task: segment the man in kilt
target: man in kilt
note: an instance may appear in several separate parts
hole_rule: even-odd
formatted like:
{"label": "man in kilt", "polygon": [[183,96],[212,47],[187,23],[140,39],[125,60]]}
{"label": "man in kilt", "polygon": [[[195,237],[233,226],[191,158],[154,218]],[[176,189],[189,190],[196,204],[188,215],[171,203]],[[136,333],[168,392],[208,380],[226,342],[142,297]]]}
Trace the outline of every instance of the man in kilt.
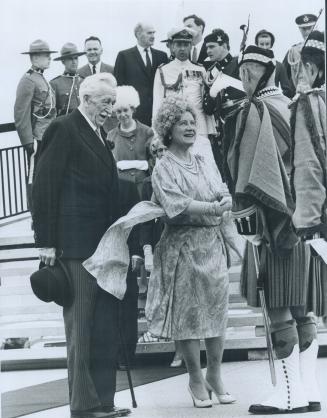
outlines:
{"label": "man in kilt", "polygon": [[[233,210],[239,232],[247,235],[250,241],[247,246],[242,269],[242,289],[249,305],[258,306],[258,280],[264,289],[267,308],[270,321],[273,346],[277,359],[275,363],[277,382],[270,396],[260,404],[250,406],[249,412],[256,414],[297,413],[320,410],[320,399],[313,369],[308,366],[308,360],[304,353],[316,337],[316,324],[314,318],[307,314],[307,302],[309,282],[310,252],[307,246],[296,237],[292,223],[292,217],[295,207],[291,192],[289,177],[291,170],[291,141],[289,101],[275,85],[275,59],[272,51],[249,45],[240,58],[240,76],[248,98],[242,107],[227,119],[225,129],[227,148],[227,159],[226,170],[228,183],[233,196]],[[260,260],[258,278],[255,266],[254,246],[257,246]],[[311,380],[311,387],[307,387],[304,382]]]}

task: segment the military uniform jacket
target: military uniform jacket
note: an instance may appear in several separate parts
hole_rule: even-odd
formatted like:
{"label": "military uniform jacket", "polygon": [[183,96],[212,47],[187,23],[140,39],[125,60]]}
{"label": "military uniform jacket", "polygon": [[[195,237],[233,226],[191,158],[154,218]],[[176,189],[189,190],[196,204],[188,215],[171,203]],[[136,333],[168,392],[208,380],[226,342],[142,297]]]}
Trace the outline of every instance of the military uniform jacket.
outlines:
{"label": "military uniform jacket", "polygon": [[84,79],[78,75],[70,75],[65,73],[57,77],[50,81],[50,84],[54,91],[55,92],[57,116],[64,115],[71,112],[74,109],[78,107],[80,103],[79,96],[79,86]]}
{"label": "military uniform jacket", "polygon": [[216,132],[214,118],[210,116],[205,115],[202,104],[203,99],[204,85],[205,70],[203,66],[192,62],[188,60],[182,61],[175,59],[167,64],[161,66],[157,69],[154,82],[153,97],[153,117],[155,117],[164,98],[172,94],[178,94],[190,102],[196,110],[197,116],[197,122],[198,134],[206,136]]}
{"label": "military uniform jacket", "polygon": [[30,69],[27,73],[24,74],[19,83],[17,88],[15,105],[14,106],[14,118],[17,131],[22,145],[32,144],[35,139],[40,141],[45,130],[56,115],[55,106],[55,95],[50,85],[44,77],[42,73]]}
{"label": "military uniform jacket", "polygon": [[[203,106],[206,113],[210,115],[214,113],[217,120],[220,116],[225,117],[225,113],[222,109],[227,103],[229,101],[234,102],[239,100],[245,98],[245,94],[242,92],[232,87],[229,87],[222,91],[222,94],[220,94],[215,98],[211,98],[209,91],[210,90],[207,86],[205,89],[204,100]],[[231,77],[238,79],[240,78],[239,75],[238,58],[228,54],[223,60],[214,62],[205,62],[205,66],[207,70],[209,81],[214,80],[219,72],[221,72]]]}

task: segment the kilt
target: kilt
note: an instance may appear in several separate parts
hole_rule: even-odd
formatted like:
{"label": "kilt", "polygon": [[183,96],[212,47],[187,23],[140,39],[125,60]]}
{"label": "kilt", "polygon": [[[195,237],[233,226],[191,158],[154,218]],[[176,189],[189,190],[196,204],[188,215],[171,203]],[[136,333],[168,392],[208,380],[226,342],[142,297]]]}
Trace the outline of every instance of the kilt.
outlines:
{"label": "kilt", "polygon": [[[264,284],[267,308],[277,308],[295,306],[306,306],[307,302],[310,264],[310,251],[308,246],[300,241],[295,247],[290,255],[286,257],[281,257],[274,254],[268,249],[266,253],[266,261],[264,271],[265,282]],[[243,261],[241,275],[241,292],[250,306],[260,306],[258,296],[257,285],[257,281],[252,244],[247,243]]]}

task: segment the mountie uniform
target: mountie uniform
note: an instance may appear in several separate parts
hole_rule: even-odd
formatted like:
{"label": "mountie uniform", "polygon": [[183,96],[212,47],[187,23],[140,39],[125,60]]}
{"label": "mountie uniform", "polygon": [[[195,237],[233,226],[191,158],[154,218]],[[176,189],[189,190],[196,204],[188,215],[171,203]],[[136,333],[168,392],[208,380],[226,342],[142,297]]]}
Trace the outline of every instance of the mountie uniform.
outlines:
{"label": "mountie uniform", "polygon": [[44,132],[56,115],[55,106],[56,105],[54,93],[49,83],[45,78],[42,71],[30,68],[23,76],[18,84],[14,109],[14,118],[17,131],[22,145],[28,145],[33,144],[34,140],[41,141]]}
{"label": "mountie uniform", "polygon": [[55,92],[56,102],[57,116],[64,115],[69,113],[73,110],[78,107],[80,102],[79,97],[79,87],[83,79],[80,75],[76,74],[70,74],[66,72],[63,74],[58,76],[50,81],[51,86]]}
{"label": "mountie uniform", "polygon": [[198,135],[206,135],[216,133],[214,119],[212,116],[205,115],[202,104],[203,100],[204,84],[204,80],[206,73],[204,67],[200,64],[195,64],[189,60],[181,61],[176,58],[172,61],[159,67],[158,68],[155,77],[153,95],[153,118],[156,115],[163,99],[171,94],[179,94],[189,101],[195,109],[197,116]]}

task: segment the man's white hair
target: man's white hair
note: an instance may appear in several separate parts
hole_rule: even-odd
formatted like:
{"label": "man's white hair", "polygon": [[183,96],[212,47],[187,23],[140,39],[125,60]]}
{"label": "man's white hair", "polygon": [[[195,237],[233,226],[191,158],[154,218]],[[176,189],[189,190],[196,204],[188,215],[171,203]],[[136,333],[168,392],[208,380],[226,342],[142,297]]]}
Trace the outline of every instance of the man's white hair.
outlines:
{"label": "man's white hair", "polygon": [[139,98],[139,94],[133,86],[119,86],[116,90],[116,100],[115,104],[113,108],[114,111],[118,109],[118,108],[127,107],[132,107],[135,109],[139,106],[140,102]]}
{"label": "man's white hair", "polygon": [[106,92],[105,90],[110,90],[110,94],[114,97],[116,96],[116,92],[117,82],[115,78],[112,74],[108,73],[99,73],[86,77],[80,85],[79,94],[80,101],[83,103],[83,98],[86,96],[92,96],[100,94],[102,90]]}

